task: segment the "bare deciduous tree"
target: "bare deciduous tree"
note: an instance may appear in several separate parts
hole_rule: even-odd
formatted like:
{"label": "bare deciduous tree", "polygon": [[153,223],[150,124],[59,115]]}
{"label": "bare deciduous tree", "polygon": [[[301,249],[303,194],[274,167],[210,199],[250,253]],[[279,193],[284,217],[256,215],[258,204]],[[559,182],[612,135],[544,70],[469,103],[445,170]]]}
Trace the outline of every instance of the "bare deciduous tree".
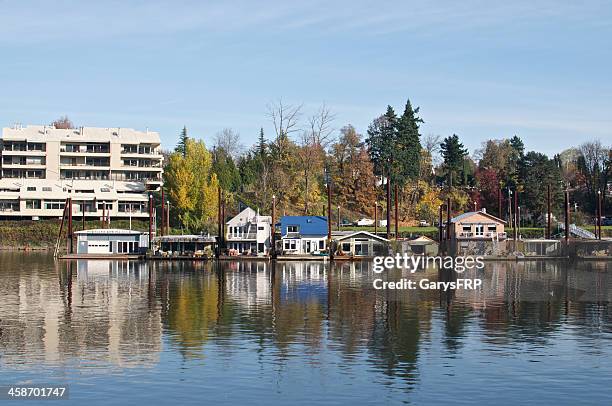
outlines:
{"label": "bare deciduous tree", "polygon": [[273,123],[277,141],[283,137],[289,137],[290,134],[300,130],[298,125],[301,114],[302,104],[298,105],[290,105],[282,103],[284,102],[280,98],[277,102],[268,104],[267,106],[268,114]]}
{"label": "bare deciduous tree", "polygon": [[244,146],[241,142],[240,134],[232,129],[230,128],[224,128],[224,129],[216,133],[213,139],[213,147],[222,149],[230,156],[236,161],[240,155],[244,152]]}
{"label": "bare deciduous tree", "polygon": [[322,105],[317,112],[310,117],[308,121],[309,128],[301,134],[300,141],[300,162],[304,175],[305,188],[304,189],[304,214],[308,214],[309,207],[310,177],[313,175],[317,175],[322,171],[325,158],[325,151],[328,147],[335,139],[332,124],[335,117],[325,105]]}

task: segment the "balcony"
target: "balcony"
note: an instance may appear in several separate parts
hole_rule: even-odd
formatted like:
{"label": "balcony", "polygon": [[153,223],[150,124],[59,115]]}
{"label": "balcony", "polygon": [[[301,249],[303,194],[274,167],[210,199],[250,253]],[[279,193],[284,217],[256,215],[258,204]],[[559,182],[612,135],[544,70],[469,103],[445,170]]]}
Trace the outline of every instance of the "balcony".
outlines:
{"label": "balcony", "polygon": [[251,232],[253,233],[249,233],[229,234],[227,236],[227,240],[229,241],[250,240],[256,240],[257,238],[257,233],[255,232]]}
{"label": "balcony", "polygon": [[482,233],[466,232],[459,232],[457,235],[457,239],[462,239],[485,240],[502,240],[507,238],[507,232],[486,232]]}

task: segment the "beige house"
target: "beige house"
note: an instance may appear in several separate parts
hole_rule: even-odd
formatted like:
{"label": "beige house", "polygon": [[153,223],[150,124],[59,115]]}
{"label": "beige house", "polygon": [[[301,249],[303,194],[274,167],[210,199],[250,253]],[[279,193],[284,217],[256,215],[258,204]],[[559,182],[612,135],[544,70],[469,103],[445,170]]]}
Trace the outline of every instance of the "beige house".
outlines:
{"label": "beige house", "polygon": [[483,211],[470,212],[466,212],[451,219],[451,229],[450,227],[451,238],[455,240],[504,240],[507,236],[504,230],[505,225],[505,221]]}

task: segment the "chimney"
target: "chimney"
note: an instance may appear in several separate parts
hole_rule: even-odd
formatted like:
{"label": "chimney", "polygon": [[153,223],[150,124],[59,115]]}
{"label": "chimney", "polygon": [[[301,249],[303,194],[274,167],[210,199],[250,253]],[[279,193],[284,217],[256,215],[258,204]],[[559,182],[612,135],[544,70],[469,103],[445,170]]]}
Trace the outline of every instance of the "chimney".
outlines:
{"label": "chimney", "polygon": [[486,210],[486,209],[484,206],[481,210],[482,213],[487,213]]}

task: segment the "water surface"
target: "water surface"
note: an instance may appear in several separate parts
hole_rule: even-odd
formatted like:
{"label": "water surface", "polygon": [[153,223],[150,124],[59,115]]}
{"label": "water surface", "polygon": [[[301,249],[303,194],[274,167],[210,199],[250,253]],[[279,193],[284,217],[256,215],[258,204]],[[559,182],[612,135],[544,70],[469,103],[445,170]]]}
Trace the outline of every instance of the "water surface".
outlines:
{"label": "water surface", "polygon": [[[482,277],[485,286],[480,290],[383,292],[372,289],[373,272],[369,263],[346,264],[302,263],[228,262],[223,263],[96,261],[54,262],[47,255],[4,253],[0,255],[0,384],[69,384],[70,400],[60,404],[272,404],[501,404],[612,405],[612,342],[610,262],[487,263],[485,270],[468,273],[467,277]],[[447,277],[435,271],[408,276],[436,280]]]}

